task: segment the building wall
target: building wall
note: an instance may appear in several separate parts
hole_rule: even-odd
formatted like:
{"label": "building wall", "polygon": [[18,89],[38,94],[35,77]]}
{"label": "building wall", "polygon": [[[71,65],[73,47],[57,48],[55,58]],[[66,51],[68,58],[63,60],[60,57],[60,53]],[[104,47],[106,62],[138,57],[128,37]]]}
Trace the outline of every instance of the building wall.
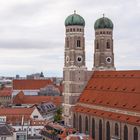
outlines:
{"label": "building wall", "polygon": [[[119,140],[119,139],[124,140],[124,126],[126,125],[128,129],[128,140],[134,140],[133,137],[134,137],[134,133],[133,132],[135,127],[136,127],[138,131],[138,135],[139,139],[138,140],[140,139],[140,126],[130,124],[117,121],[113,120],[110,120],[94,116],[89,116],[85,114],[79,113],[73,113],[73,127],[74,127],[78,130],[80,130],[79,125],[79,118],[81,115],[82,119],[81,123],[82,133],[86,133],[89,134],[92,138],[92,131],[93,133],[92,124],[92,119],[96,120],[95,121],[95,140],[99,140],[99,123],[101,120],[102,124],[102,140],[106,140],[106,129],[107,131],[106,126],[109,121],[110,127],[110,136],[111,138],[115,138],[115,137]],[[89,132],[87,133],[86,131],[86,127],[85,129],[86,125],[85,120],[86,116],[88,119],[88,128]],[[115,124],[119,125],[118,126],[118,134],[117,138],[115,135]],[[74,119],[74,114],[76,117],[75,121]]]}
{"label": "building wall", "polygon": [[64,86],[63,94],[64,98],[63,109],[63,116],[65,120],[65,125],[67,125],[71,126],[72,120],[71,108],[74,106],[82,91],[85,86],[86,81],[87,79],[86,75],[87,69],[85,65],[85,45],[84,30],[84,26],[72,25],[74,26],[66,26],[65,48],[64,59],[63,79],[63,88]]}
{"label": "building wall", "polygon": [[93,70],[115,70],[114,64],[114,60],[113,45],[113,30],[111,29],[106,29],[102,28],[104,29],[99,29],[95,30],[95,34],[94,49],[94,65]]}
{"label": "building wall", "polygon": [[[41,114],[40,113],[37,108],[35,108],[30,117],[31,118],[38,120],[43,120],[43,118]],[[38,118],[34,118],[34,116],[38,116]]]}
{"label": "building wall", "polygon": [[25,92],[24,93],[24,95],[38,95],[39,90],[13,90],[12,95],[13,98],[15,96],[21,91]]}
{"label": "building wall", "polygon": [[7,105],[11,103],[12,101],[12,100],[11,96],[1,96],[0,99],[0,104],[5,105]]}
{"label": "building wall", "polygon": [[15,137],[13,136],[0,136],[0,140],[2,140],[2,138],[6,138],[6,140],[17,140],[13,138]]}
{"label": "building wall", "polygon": [[44,127],[43,123],[41,127],[41,125],[39,126],[34,125],[34,126],[27,125],[23,126],[12,126],[15,130],[15,131],[19,132],[23,131],[27,133],[29,135],[33,136],[37,135],[35,136],[40,136],[39,131],[40,133],[40,130],[44,128]]}

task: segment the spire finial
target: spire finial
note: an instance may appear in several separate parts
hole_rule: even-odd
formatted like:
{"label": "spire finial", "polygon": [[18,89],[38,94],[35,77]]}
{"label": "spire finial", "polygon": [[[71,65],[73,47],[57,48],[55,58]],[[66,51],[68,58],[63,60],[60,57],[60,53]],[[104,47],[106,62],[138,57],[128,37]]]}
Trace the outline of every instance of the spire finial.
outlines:
{"label": "spire finial", "polygon": [[74,10],[74,14],[76,14],[76,10]]}
{"label": "spire finial", "polygon": [[104,19],[105,15],[103,12],[103,17]]}

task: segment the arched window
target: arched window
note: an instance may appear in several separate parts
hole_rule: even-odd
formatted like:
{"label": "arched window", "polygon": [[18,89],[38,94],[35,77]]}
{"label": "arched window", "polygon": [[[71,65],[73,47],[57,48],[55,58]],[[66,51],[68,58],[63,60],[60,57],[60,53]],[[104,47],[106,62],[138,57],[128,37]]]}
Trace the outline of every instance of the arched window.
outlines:
{"label": "arched window", "polygon": [[96,49],[99,49],[99,44],[97,39],[96,44]]}
{"label": "arched window", "polygon": [[106,124],[106,140],[110,140],[110,125],[108,121]]}
{"label": "arched window", "polygon": [[99,124],[99,140],[102,140],[102,121],[100,119]]}
{"label": "arched window", "polygon": [[108,49],[110,49],[110,40],[107,40],[106,47]]}
{"label": "arched window", "polygon": [[128,140],[128,129],[126,125],[124,127],[124,140]]}
{"label": "arched window", "polygon": [[88,121],[88,117],[86,115],[85,122],[85,133],[88,134],[89,132],[88,126],[89,128]]}
{"label": "arched window", "polygon": [[82,133],[82,119],[80,114],[79,119],[79,132]]}
{"label": "arched window", "polygon": [[77,47],[81,47],[81,43],[80,40],[77,40]]}
{"label": "arched window", "polygon": [[73,127],[76,128],[76,115],[74,113],[73,120]]}
{"label": "arched window", "polygon": [[132,139],[137,140],[138,140],[138,131],[136,127],[135,127],[133,131],[133,136],[134,138]]}
{"label": "arched window", "polygon": [[69,48],[69,39],[67,37],[66,43],[66,47]]}
{"label": "arched window", "polygon": [[92,122],[92,137],[94,140],[95,136],[95,121],[93,117]]}
{"label": "arched window", "polygon": [[119,124],[115,123],[115,136],[119,136],[119,130],[118,125]]}

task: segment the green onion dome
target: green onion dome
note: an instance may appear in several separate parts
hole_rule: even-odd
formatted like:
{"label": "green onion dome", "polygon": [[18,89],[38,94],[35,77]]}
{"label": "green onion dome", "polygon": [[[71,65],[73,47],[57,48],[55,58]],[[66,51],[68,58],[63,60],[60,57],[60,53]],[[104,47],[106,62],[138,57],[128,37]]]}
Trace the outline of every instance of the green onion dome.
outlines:
{"label": "green onion dome", "polygon": [[84,18],[77,14],[76,13],[75,11],[74,14],[68,16],[65,21],[65,26],[69,26],[76,25],[85,26],[85,22]]}
{"label": "green onion dome", "polygon": [[94,29],[96,30],[97,29],[105,29],[105,28],[109,29],[113,29],[113,22],[108,18],[103,16],[102,18],[97,19],[94,25]]}

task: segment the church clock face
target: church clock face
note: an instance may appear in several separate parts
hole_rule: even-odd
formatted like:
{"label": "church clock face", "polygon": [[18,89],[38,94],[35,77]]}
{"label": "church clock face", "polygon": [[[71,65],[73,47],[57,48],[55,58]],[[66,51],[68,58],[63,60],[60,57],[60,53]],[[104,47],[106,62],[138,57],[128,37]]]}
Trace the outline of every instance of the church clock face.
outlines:
{"label": "church clock face", "polygon": [[106,60],[107,63],[111,63],[112,62],[112,58],[111,57],[107,57]]}
{"label": "church clock face", "polygon": [[82,56],[77,56],[77,60],[76,60],[78,63],[82,63],[83,59]]}

